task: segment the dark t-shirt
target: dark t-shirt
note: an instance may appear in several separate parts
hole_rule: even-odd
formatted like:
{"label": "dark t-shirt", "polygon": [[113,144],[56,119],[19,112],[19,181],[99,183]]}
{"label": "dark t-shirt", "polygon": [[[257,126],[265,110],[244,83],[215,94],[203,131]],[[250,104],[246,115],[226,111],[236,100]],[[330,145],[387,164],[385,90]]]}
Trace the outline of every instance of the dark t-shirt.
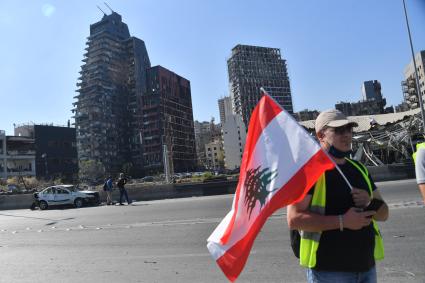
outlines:
{"label": "dark t-shirt", "polygon": [[[368,270],[375,265],[374,254],[374,245],[375,245],[373,224],[358,230],[352,230],[345,228],[341,233],[340,229],[324,231],[321,236],[319,246],[317,253],[317,263],[315,269],[320,270],[354,272],[363,272]],[[338,215],[343,214],[350,208],[354,206],[350,189],[336,168],[325,173],[326,183],[326,204],[325,215]],[[347,161],[344,165],[338,165],[353,187],[369,191],[367,184],[359,170]],[[374,182],[369,176],[372,186],[372,190],[376,189]],[[309,192],[311,196],[314,191],[314,186]]]}
{"label": "dark t-shirt", "polygon": [[125,184],[127,183],[127,179],[125,178],[120,178],[117,183],[117,187],[120,189],[124,189]]}

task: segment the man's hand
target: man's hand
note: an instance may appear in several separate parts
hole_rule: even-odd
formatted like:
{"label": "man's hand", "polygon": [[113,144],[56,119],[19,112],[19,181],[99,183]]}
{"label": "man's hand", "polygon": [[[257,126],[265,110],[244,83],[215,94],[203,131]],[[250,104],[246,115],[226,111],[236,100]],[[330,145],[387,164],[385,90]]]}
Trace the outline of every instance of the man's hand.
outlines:
{"label": "man's hand", "polygon": [[372,220],[371,216],[375,215],[376,211],[369,211],[359,212],[358,213],[357,208],[351,207],[343,216],[343,224],[344,228],[348,228],[352,230],[358,230],[370,224]]}
{"label": "man's hand", "polygon": [[371,200],[371,198],[368,193],[367,191],[361,189],[355,188],[353,188],[352,192],[351,192],[354,203],[356,207],[360,208],[364,208],[368,206]]}

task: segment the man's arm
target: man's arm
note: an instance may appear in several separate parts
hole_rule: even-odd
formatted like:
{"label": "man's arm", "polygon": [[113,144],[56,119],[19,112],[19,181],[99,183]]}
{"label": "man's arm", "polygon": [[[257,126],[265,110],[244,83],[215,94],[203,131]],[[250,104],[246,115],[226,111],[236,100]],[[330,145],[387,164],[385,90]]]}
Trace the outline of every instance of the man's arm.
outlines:
{"label": "man's arm", "polygon": [[375,215],[373,216],[374,220],[381,221],[386,221],[388,218],[389,214],[389,210],[387,205],[383,199],[378,189],[377,189],[373,191],[373,198],[383,201],[383,203],[379,209],[377,210]]}
{"label": "man's arm", "polygon": [[[301,230],[311,232],[320,232],[322,231],[339,229],[340,227],[339,219],[338,215],[327,215],[329,216],[322,215],[308,211],[308,209],[312,196],[307,194],[304,199],[298,203],[288,206],[287,211],[287,220],[289,228],[295,230]],[[375,215],[374,211],[357,212],[355,207],[351,207],[342,217],[343,227],[355,230],[361,229],[361,228],[370,224],[371,220],[368,216]]]}

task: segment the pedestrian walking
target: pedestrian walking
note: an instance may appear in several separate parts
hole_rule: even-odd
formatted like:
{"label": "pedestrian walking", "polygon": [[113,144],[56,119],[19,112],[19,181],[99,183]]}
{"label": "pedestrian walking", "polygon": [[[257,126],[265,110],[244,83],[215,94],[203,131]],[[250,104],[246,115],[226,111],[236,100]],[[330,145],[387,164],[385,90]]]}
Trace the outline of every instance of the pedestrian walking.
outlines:
{"label": "pedestrian walking", "polygon": [[119,204],[122,205],[123,205],[123,197],[124,195],[128,204],[131,204],[131,202],[129,199],[128,194],[125,188],[126,182],[127,184],[127,179],[125,178],[124,173],[120,173],[119,178],[117,182],[117,186],[119,189],[120,195],[120,199]]}
{"label": "pedestrian walking", "polygon": [[109,176],[105,183],[104,188],[104,189],[106,193],[106,197],[107,199],[106,204],[108,205],[112,205],[113,203],[112,198],[113,184],[113,180],[111,176]]}
{"label": "pedestrian walking", "polygon": [[301,202],[288,206],[287,218],[290,229],[300,231],[300,239],[299,256],[301,266],[306,267],[308,283],[338,282],[342,283],[355,282],[372,283],[377,282],[375,261],[384,258],[383,242],[376,221],[385,221],[388,217],[388,207],[382,198],[366,167],[359,162],[349,158],[351,152],[352,130],[358,124],[348,120],[344,114],[337,110],[329,110],[321,112],[315,122],[315,131],[321,146],[335,162],[350,184],[349,185],[337,168],[325,171]]}

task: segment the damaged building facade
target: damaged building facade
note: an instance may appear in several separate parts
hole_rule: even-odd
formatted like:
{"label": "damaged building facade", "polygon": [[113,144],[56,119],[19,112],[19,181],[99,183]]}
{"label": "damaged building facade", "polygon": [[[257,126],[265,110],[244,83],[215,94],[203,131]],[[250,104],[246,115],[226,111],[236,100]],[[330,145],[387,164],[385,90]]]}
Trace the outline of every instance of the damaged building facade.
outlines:
{"label": "damaged building facade", "polygon": [[379,81],[375,80],[372,80],[363,82],[362,87],[362,100],[355,102],[340,102],[334,105],[336,109],[342,112],[347,116],[357,116],[379,114],[389,113],[394,112],[392,107],[385,108],[386,104],[386,100],[383,96],[381,92],[381,85]]}
{"label": "damaged building facade", "polygon": [[[414,65],[412,60],[405,68],[404,72],[404,76],[405,80],[401,82],[402,88],[404,101],[401,106],[404,106],[404,110],[415,109],[419,107],[418,94]],[[422,50],[415,55],[415,61],[418,75],[419,83],[419,92],[423,100],[425,93],[425,50]]]}
{"label": "damaged building facade", "polygon": [[286,110],[292,114],[293,112],[293,106],[289,79],[287,70],[286,61],[281,56],[280,49],[255,46],[241,45],[236,45],[232,50],[231,57],[227,60],[228,69],[230,92],[235,113],[241,116],[246,126],[248,125],[251,114],[261,97],[260,87],[263,87],[268,93],[272,97]]}
{"label": "damaged building facade", "polygon": [[76,144],[76,129],[69,126],[56,126],[52,124],[35,124],[29,123],[27,124],[17,125],[14,129],[14,135],[20,137],[25,137],[33,139],[35,147],[35,172],[37,178],[50,179],[56,179],[58,178],[64,181],[71,182],[75,181],[78,176],[78,168]]}
{"label": "damaged building facade", "polygon": [[[145,44],[142,40],[130,35],[128,28],[118,13],[113,12],[109,15],[104,15],[101,21],[91,25],[86,50],[81,68],[77,92],[73,109],[75,121],[78,156],[79,162],[93,160],[102,163],[107,173],[115,174],[122,171],[124,165],[130,165],[133,176],[144,176],[145,163],[151,154],[149,150],[155,150],[155,154],[161,154],[151,147],[144,147],[144,141],[150,141],[146,128],[147,123],[153,123],[152,119],[148,118],[142,110],[148,111],[144,99],[158,95],[155,99],[159,108],[172,101],[159,98],[159,92],[149,95],[153,89],[147,90],[147,79],[153,79],[148,74],[155,73],[155,69],[151,69],[151,65]],[[174,115],[188,120],[193,115],[190,94],[190,84],[186,84],[189,90],[185,93],[187,97],[182,103],[186,107]],[[162,126],[166,112],[159,112],[156,116],[158,126]],[[169,96],[179,96],[177,88],[167,89]],[[190,132],[186,127],[181,132],[188,130],[188,135],[193,134],[193,125]],[[160,137],[159,142],[161,146],[166,138]],[[157,165],[161,166],[163,161],[161,156]],[[167,135],[174,132],[169,131],[161,135]],[[178,124],[179,119],[174,119]]]}
{"label": "damaged building facade", "polygon": [[29,137],[13,136],[6,136],[5,131],[0,130],[0,178],[5,179],[9,177],[18,176],[36,176],[35,165],[35,155],[36,153],[34,139]]}
{"label": "damaged building facade", "polygon": [[194,127],[192,108],[190,85],[189,81],[161,66],[156,66],[149,69],[147,74],[148,90],[142,97],[142,113],[143,125],[142,130],[144,161],[144,169],[147,174],[155,174],[163,171],[163,152],[165,152],[169,161],[169,172],[187,172],[195,170],[196,166],[196,153]]}

